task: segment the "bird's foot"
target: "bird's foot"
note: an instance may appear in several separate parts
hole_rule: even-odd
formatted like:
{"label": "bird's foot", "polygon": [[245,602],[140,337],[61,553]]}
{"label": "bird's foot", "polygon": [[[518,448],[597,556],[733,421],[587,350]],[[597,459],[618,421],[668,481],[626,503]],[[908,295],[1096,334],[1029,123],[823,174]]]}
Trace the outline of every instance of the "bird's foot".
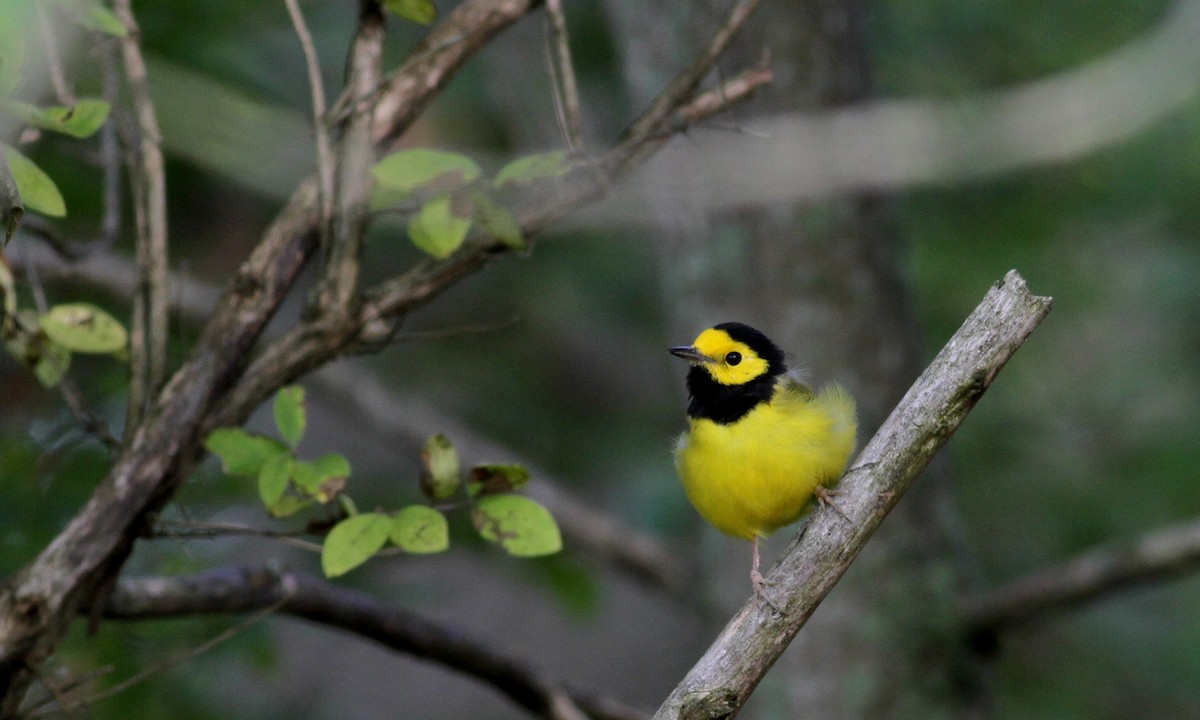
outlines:
{"label": "bird's foot", "polygon": [[767,591],[771,586],[757,569],[753,569],[751,575],[754,597],[763,601],[776,612],[781,615],[785,614],[784,610],[770,596]]}
{"label": "bird's foot", "polygon": [[814,495],[817,499],[818,503],[821,508],[829,507],[839,514],[842,518],[848,522],[852,522],[848,516],[833,500],[837,493],[821,485],[817,485],[814,491]]}

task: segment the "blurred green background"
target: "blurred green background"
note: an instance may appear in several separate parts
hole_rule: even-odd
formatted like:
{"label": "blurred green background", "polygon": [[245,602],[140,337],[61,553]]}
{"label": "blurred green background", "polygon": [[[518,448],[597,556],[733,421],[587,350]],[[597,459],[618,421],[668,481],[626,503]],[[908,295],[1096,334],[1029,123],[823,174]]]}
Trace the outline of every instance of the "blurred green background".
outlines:
{"label": "blurred green background", "polygon": [[[1200,98],[1195,93],[1146,130],[1080,157],[982,178],[900,188],[894,194],[902,252],[926,357],[931,357],[996,280],[1018,267],[1034,293],[1054,296],[1055,308],[948,445],[955,498],[977,588],[992,587],[1095,546],[1197,518],[1200,506]],[[682,426],[682,371],[663,350],[692,338],[673,336],[653,229],[608,203],[544,237],[530,257],[506,260],[465,281],[406,325],[399,345],[353,363],[436,413],[411,419],[431,435],[445,416],[512,451],[512,456],[544,468],[593,505],[659,537],[683,557],[729,542],[700,527],[675,481],[668,450]],[[194,280],[219,284],[235,268],[298,179],[312,168],[307,85],[297,43],[282,3],[172,0],[137,4],[168,159],[173,268]],[[380,561],[345,580],[475,633],[589,687],[651,709],[708,643],[713,619],[699,602],[664,596],[594,565],[578,552],[539,562],[513,562],[458,528],[447,557]],[[293,621],[269,620],[202,656],[87,710],[85,717],[521,717],[520,712],[472,682]],[[994,661],[997,718],[1200,718],[1200,577],[1192,576],[1113,595],[1003,637]],[[880,97],[954,99],[1022,83],[1097,60],[1153,30],[1170,4],[1129,0],[1064,3],[887,0],[869,5],[868,51]],[[0,415],[0,575],[18,569],[54,536],[105,472],[106,454],[74,426],[62,403],[6,357],[0,360],[4,398]],[[542,19],[535,16],[501,36],[453,82],[405,142],[467,151],[493,170],[510,157],[558,143],[542,48]],[[317,388],[308,453],[344,451],[357,469],[352,489],[360,505],[416,501],[417,440],[365,429],[360,418]],[[114,682],[220,632],[230,621],[219,619],[104,626],[94,639],[79,628],[53,666],[63,679],[109,667],[101,682]],[[603,147],[637,111],[625,89],[604,8],[589,1],[566,3],[591,143]],[[167,574],[268,557],[315,573],[317,558],[264,541],[143,542],[129,570]],[[79,142],[47,137],[29,150],[60,184],[71,210],[60,229],[69,237],[89,237],[99,216],[98,173],[81,160]],[[265,524],[252,489],[226,477],[209,461],[168,512],[178,516]],[[330,88],[337,88],[353,18],[347,3],[304,2]],[[99,410],[119,428],[124,369],[109,361],[80,362],[73,375]],[[417,259],[399,222],[385,219],[373,230],[367,265],[375,278],[399,271]],[[95,39],[85,38],[69,66],[79,92],[97,93],[101,80]],[[52,301],[97,299],[124,315],[123,303],[81,283],[49,280]],[[396,65],[424,33],[417,25],[391,22],[387,63]],[[174,363],[179,361],[198,328],[178,322]],[[18,259],[38,242],[22,234],[7,252]],[[650,640],[658,659],[654,670],[636,666]],[[757,706],[752,717],[788,717],[770,706]],[[131,253],[128,231],[114,252]]]}

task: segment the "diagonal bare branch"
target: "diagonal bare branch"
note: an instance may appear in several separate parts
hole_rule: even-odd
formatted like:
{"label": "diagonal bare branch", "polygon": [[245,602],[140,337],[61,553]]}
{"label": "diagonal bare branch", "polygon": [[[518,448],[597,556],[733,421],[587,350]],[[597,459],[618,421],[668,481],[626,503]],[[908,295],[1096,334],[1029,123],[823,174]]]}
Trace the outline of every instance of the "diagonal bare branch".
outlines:
{"label": "diagonal bare branch", "polygon": [[784,556],[768,576],[774,603],[782,613],[754,597],[743,607],[657,711],[654,718],[722,718],[735,714],[846,570],[878,526],[987,389],[1007,361],[1050,310],[1052,299],[1030,294],[1022,277],[1011,270],[1002,282],[995,285],[906,394],[839,483],[838,504],[849,520],[831,510],[817,511],[792,542]]}

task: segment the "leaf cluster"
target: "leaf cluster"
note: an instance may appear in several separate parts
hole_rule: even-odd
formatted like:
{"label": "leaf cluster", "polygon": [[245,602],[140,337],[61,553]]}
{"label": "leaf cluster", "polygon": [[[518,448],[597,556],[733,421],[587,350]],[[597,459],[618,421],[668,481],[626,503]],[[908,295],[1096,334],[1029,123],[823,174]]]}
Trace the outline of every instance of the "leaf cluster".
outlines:
{"label": "leaf cluster", "polygon": [[462,154],[424,148],[418,148],[391,153],[371,168],[376,184],[371,206],[375,210],[416,207],[407,227],[410,240],[420,249],[436,258],[446,258],[461,246],[473,226],[513,249],[524,249],[525,241],[512,214],[499,200],[499,194],[506,186],[532,182],[561,175],[569,168],[564,151],[539,153],[521,157],[504,166],[489,181],[475,160]]}
{"label": "leaf cluster", "polygon": [[328,578],[351,571],[390,545],[405,553],[424,554],[446,551],[450,543],[446,511],[469,507],[472,523],[482,538],[498,544],[511,555],[530,557],[552,554],[561,550],[561,534],[550,512],[535,501],[514,493],[529,481],[529,472],[520,465],[487,464],[475,466],[463,477],[455,447],[445,435],[434,435],[427,441],[422,456],[424,467],[418,484],[429,503],[408,505],[393,511],[360,512],[345,491],[351,475],[350,463],[342,454],[330,453],[308,462],[295,455],[308,423],[304,389],[295,385],[283,388],[274,396],[273,417],[282,441],[233,427],[220,428],[209,434],[204,447],[220,458],[227,474],[255,478],[264,509],[275,518],[289,517],[313,506],[335,506],[339,519],[327,530],[322,547],[322,569]]}
{"label": "leaf cluster", "polygon": [[[8,119],[20,124],[83,139],[96,133],[107,119],[111,108],[106,100],[82,97],[69,105],[40,106],[15,99],[14,95],[23,81],[28,37],[37,35],[30,32],[33,19],[22,4],[7,0],[0,3],[0,62],[0,119]],[[0,210],[5,244],[13,236],[26,208],[50,217],[61,217],[67,214],[66,203],[55,181],[33,161],[10,144],[0,141]],[[117,17],[98,0],[55,0],[51,4],[74,22],[86,28],[115,37],[125,37],[127,30]]]}

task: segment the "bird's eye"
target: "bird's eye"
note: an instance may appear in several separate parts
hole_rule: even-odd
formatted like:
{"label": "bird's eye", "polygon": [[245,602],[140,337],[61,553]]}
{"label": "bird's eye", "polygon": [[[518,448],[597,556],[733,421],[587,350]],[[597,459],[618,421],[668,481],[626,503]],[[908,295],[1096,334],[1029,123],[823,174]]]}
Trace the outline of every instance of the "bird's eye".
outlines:
{"label": "bird's eye", "polygon": [[728,353],[725,357],[726,364],[733,366],[738,365],[742,359],[742,355],[738,352],[734,351]]}

